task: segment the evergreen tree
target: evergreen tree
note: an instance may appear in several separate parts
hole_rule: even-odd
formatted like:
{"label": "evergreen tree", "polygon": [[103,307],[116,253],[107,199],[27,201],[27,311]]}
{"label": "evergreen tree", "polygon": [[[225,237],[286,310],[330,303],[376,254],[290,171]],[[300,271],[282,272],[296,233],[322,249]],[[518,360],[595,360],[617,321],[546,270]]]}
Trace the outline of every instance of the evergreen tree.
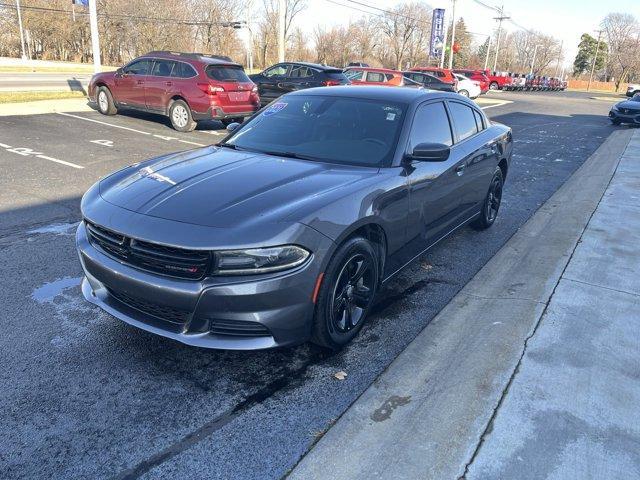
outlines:
{"label": "evergreen tree", "polygon": [[585,33],[581,36],[581,40],[578,47],[578,52],[575,58],[573,66],[573,75],[578,76],[585,73],[590,72],[596,52],[598,48],[598,54],[595,66],[596,72],[603,68],[605,61],[607,49],[607,44],[601,40],[599,48],[597,46],[598,40],[587,33]]}

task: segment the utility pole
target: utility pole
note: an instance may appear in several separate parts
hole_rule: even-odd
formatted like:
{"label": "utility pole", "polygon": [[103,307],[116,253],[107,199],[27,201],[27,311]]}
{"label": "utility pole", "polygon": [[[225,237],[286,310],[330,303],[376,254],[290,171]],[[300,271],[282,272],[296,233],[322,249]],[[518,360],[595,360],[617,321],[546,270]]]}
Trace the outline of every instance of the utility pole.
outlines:
{"label": "utility pole", "polygon": [[491,37],[489,36],[487,40],[488,40],[487,45],[487,49],[485,57],[484,68],[485,72],[487,69],[489,57],[489,55],[491,44]]}
{"label": "utility pole", "polygon": [[286,4],[286,0],[279,0],[278,5],[278,17],[279,21],[278,36],[278,62],[285,62],[285,38]]}
{"label": "utility pole", "polygon": [[559,51],[557,64],[555,72],[555,77],[558,77],[558,72],[559,72],[562,55],[563,44],[563,40],[562,40],[560,45],[560,49]]}
{"label": "utility pole", "polygon": [[591,70],[588,84],[587,89],[587,91],[589,91],[591,86],[594,74],[597,58],[599,51],[599,47],[601,38],[602,30],[598,30],[598,35],[596,51],[594,57]]}
{"label": "utility pole", "polygon": [[247,54],[248,52],[248,65],[249,71],[253,73],[253,34],[250,23],[252,19],[253,0],[249,0],[247,3],[246,14],[247,15],[246,22],[246,27],[248,35],[247,37],[248,41]]}
{"label": "utility pole", "polygon": [[98,74],[101,70],[100,48],[99,43],[99,35],[97,17],[97,0],[89,0],[90,25],[92,46],[92,50],[94,65],[94,72]]}
{"label": "utility pole", "polygon": [[[453,66],[453,56],[454,54],[453,47],[455,40],[456,23],[455,22],[455,12],[456,0],[452,0],[452,25],[451,38],[449,54],[448,65],[448,69],[452,70]],[[444,51],[444,46],[443,49]]]}
{"label": "utility pole", "polygon": [[21,47],[22,59],[24,60],[28,59],[26,51],[25,43],[21,13],[20,3],[19,0],[16,0],[16,5],[19,27],[21,43]]}
{"label": "utility pole", "polygon": [[535,61],[536,56],[538,47],[541,45],[537,44],[536,43],[534,50],[534,52],[530,68],[530,70],[529,74],[532,75]]}
{"label": "utility pole", "polygon": [[494,20],[498,20],[499,24],[498,25],[498,29],[496,42],[495,55],[493,69],[494,73],[497,69],[498,56],[499,52],[499,47],[501,35],[502,25],[503,20],[512,18],[504,15],[504,6],[500,6],[500,17],[494,17]]}

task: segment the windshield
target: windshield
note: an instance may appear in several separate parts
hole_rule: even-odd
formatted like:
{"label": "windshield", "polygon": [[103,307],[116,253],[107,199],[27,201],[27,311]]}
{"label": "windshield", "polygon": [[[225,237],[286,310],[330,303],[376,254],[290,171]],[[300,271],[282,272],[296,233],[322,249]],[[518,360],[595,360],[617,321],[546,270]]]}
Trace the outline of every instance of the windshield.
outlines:
{"label": "windshield", "polygon": [[267,107],[249,122],[243,125],[226,143],[237,148],[284,156],[297,156],[305,159],[363,166],[383,166],[391,164],[407,105],[386,101],[332,96],[290,95]]}

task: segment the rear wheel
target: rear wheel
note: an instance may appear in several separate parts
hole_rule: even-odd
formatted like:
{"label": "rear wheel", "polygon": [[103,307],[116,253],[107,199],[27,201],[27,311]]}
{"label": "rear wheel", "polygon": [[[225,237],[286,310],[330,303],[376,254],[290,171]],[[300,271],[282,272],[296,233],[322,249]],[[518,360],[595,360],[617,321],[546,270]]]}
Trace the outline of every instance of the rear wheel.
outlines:
{"label": "rear wheel", "polygon": [[311,341],[319,345],[333,349],[338,349],[350,342],[358,333],[372,304],[377,287],[379,277],[378,262],[374,247],[369,241],[361,237],[353,237],[340,246],[327,266],[318,295],[312,331]]}
{"label": "rear wheel", "polygon": [[97,93],[96,99],[97,107],[99,112],[105,115],[113,115],[117,113],[117,109],[114,102],[112,95],[110,91],[107,87],[102,86],[98,88]]}
{"label": "rear wheel", "polygon": [[500,207],[503,187],[503,178],[502,171],[498,166],[495,171],[481,211],[479,217],[471,223],[472,228],[479,230],[483,230],[492,226],[497,216]]}
{"label": "rear wheel", "polygon": [[193,119],[190,109],[186,102],[182,100],[175,100],[171,105],[169,112],[169,118],[174,129],[181,132],[188,132],[194,130],[197,124]]}
{"label": "rear wheel", "polygon": [[221,120],[221,122],[225,127],[233,123],[241,123],[245,120],[244,119],[243,117],[238,117],[234,118],[226,118]]}
{"label": "rear wheel", "polygon": [[489,87],[491,91],[492,90],[498,90],[499,88],[499,86],[497,82],[491,82]]}
{"label": "rear wheel", "polygon": [[469,92],[467,90],[463,89],[462,89],[458,91],[458,93],[466,97],[469,97]]}

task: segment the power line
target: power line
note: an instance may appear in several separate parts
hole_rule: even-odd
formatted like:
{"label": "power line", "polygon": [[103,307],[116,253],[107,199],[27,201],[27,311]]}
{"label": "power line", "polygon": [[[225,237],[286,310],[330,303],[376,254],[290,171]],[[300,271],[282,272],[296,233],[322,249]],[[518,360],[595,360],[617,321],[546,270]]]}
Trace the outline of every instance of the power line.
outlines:
{"label": "power line", "polygon": [[[179,20],[171,18],[150,17],[137,15],[116,14],[108,13],[99,13],[97,17],[110,18],[117,18],[135,20],[142,22],[151,23],[155,22],[160,23],[170,23],[194,26],[214,26],[235,27],[241,23],[236,21],[209,22],[203,21]],[[59,9],[49,7],[27,6],[21,6],[21,10],[29,10],[70,15],[74,14],[71,10]],[[16,10],[16,5],[0,3],[0,7],[10,8]],[[75,15],[89,16],[89,12],[75,12]]]}

